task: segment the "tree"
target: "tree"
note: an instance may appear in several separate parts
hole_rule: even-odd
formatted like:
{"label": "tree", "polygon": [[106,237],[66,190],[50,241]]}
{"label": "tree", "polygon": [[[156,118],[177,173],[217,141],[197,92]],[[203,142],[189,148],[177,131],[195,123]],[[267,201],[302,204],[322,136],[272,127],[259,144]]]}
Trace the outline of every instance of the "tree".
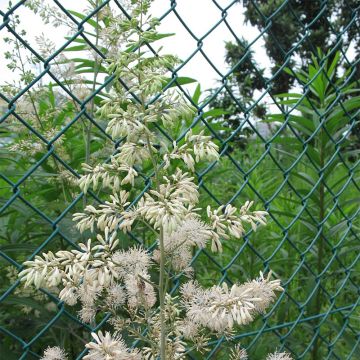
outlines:
{"label": "tree", "polygon": [[[295,62],[295,58],[300,61],[303,68],[311,61],[311,56],[319,47],[325,53],[334,48],[341,46],[344,51],[353,44],[357,55],[360,50],[360,35],[356,21],[356,8],[358,4],[358,0],[337,1],[333,0],[321,1],[311,1],[293,0],[289,1],[279,0],[270,1],[266,0],[260,0],[255,3],[251,1],[242,1],[245,9],[245,18],[252,26],[257,27],[259,31],[264,31],[271,20],[271,24],[264,37],[267,54],[273,63],[272,74],[275,74],[286,60],[290,59],[287,66],[291,67]],[[295,78],[282,70],[273,80],[273,93],[287,92],[291,87]],[[339,39],[341,40],[338,46]]]}
{"label": "tree", "polygon": [[[210,105],[213,108],[218,108],[225,109],[226,113],[222,115],[222,119],[226,126],[235,131],[240,126],[242,131],[235,134],[236,143],[241,147],[245,147],[246,139],[243,135],[244,131],[249,135],[252,132],[250,127],[241,125],[246,120],[242,114],[246,109],[250,107],[253,103],[254,94],[256,90],[260,91],[265,87],[264,78],[264,72],[254,59],[254,53],[249,47],[249,43],[243,38],[236,44],[229,42],[226,43],[226,56],[225,61],[232,70],[231,74],[226,79],[225,87],[218,96],[215,96],[215,91],[211,89],[211,94],[214,98]],[[265,114],[265,106],[256,104],[252,110],[252,116],[262,119]],[[228,135],[227,131],[224,136]]]}
{"label": "tree", "polygon": [[[254,94],[256,90],[264,92],[266,88],[271,95],[288,92],[297,80],[291,73],[285,71],[282,67],[293,68],[298,64],[304,70],[311,61],[311,57],[319,47],[323,53],[328,53],[331,61],[335,55],[335,51],[329,53],[329,50],[341,48],[344,54],[351,47],[357,57],[360,52],[360,35],[356,15],[358,0],[337,1],[333,0],[321,1],[283,0],[263,0],[255,1],[243,0],[242,4],[244,8],[245,21],[264,33],[265,49],[272,63],[270,79],[263,76],[265,71],[254,59],[254,54],[245,39],[241,38],[235,43],[230,42],[226,43],[226,55],[225,60],[232,72],[227,79],[227,89],[219,94],[212,104],[212,107],[225,108],[229,113],[222,118],[230,127],[232,131],[236,130],[244,119],[248,118],[263,119],[266,112],[264,105],[255,104]],[[353,66],[354,72],[351,80],[359,79],[360,69]],[[344,58],[340,66],[346,69],[352,65]],[[233,138],[244,144],[244,139],[238,134]],[[355,127],[352,132],[360,134],[359,128]]]}

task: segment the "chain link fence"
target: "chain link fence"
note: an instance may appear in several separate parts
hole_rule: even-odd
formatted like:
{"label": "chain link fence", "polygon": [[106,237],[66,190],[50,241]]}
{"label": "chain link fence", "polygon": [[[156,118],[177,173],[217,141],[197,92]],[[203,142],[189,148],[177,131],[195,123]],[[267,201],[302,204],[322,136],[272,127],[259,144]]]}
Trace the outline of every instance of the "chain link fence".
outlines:
{"label": "chain link fence", "polygon": [[[197,108],[197,115],[191,126],[203,124],[221,146],[221,160],[197,172],[198,180],[206,201],[215,204],[240,203],[250,198],[270,213],[270,225],[256,233],[251,231],[240,241],[226,243],[223,254],[217,256],[204,249],[194,254],[193,265],[202,283],[243,281],[271,268],[282,280],[285,290],[268,313],[229,339],[221,338],[210,342],[208,359],[224,359],[231,344],[240,342],[255,360],[274,349],[289,351],[297,359],[356,359],[360,357],[359,308],[359,157],[359,102],[356,96],[359,76],[358,65],[359,3],[345,1],[338,7],[333,1],[227,1],[203,0],[204,14],[192,14],[198,23],[206,15],[205,6],[217,11],[217,20],[204,34],[198,35],[182,16],[181,1],[162,2],[160,23],[171,20],[187,32],[189,53],[178,68],[172,71],[168,86],[177,86]],[[86,197],[73,184],[81,172],[81,162],[95,163],[121,148],[121,142],[114,142],[105,132],[105,124],[97,118],[95,110],[113,78],[105,75],[106,51],[94,36],[106,9],[127,15],[123,2],[115,0],[89,2],[92,8],[83,14],[69,9],[71,4],[56,0],[49,3],[72,32],[46,56],[21,32],[21,24],[28,20],[19,14],[30,3],[24,0],[0,7],[0,35],[9,39],[2,50],[11,63],[12,53],[6,55],[8,45],[27,56],[39,70],[27,78],[25,71],[17,87],[1,87],[0,142],[0,267],[1,271],[0,316],[0,357],[5,359],[38,359],[47,345],[65,345],[72,358],[81,359],[85,352],[81,348],[89,339],[91,332],[106,327],[107,314],[94,327],[81,323],[74,312],[44,288],[27,295],[14,274],[22,268],[22,262],[48,250],[74,247],[81,238],[70,218],[87,203],[102,203],[101,193],[90,192]],[[200,92],[200,88],[188,87],[192,80],[181,76],[196,57],[200,57],[217,75],[219,82],[210,92]],[[207,52],[206,46],[223,47],[224,43],[213,43],[212,36],[221,27],[232,36],[232,43],[241,51],[228,62],[228,69],[220,69]],[[82,92],[58,72],[64,53],[75,63],[75,72],[85,76]],[[246,41],[238,34],[245,30],[239,22],[229,22],[229,16],[236,14],[240,17],[245,13],[254,30]],[[264,43],[272,61],[264,71],[256,51]],[[313,94],[321,90],[317,82],[320,78],[327,82],[327,98],[317,102]],[[140,229],[121,241],[124,246],[133,241],[143,243]],[[254,88],[250,98],[245,98],[239,80]],[[322,54],[317,49],[322,38],[320,29],[326,29],[327,39]],[[339,74],[332,76],[329,71],[336,58],[339,62]],[[79,52],[90,52],[95,60],[70,56]],[[46,12],[45,1],[38,13],[39,21]],[[29,113],[24,109],[24,102],[28,107],[36,104]],[[341,123],[341,127],[328,125],[330,121]],[[231,48],[227,47],[227,59],[231,58]],[[308,73],[306,62],[314,64]],[[42,119],[54,119],[48,124],[42,123]],[[143,192],[149,186],[145,177]],[[163,135],[171,138],[164,129],[160,129]],[[17,63],[14,68],[27,66]]]}

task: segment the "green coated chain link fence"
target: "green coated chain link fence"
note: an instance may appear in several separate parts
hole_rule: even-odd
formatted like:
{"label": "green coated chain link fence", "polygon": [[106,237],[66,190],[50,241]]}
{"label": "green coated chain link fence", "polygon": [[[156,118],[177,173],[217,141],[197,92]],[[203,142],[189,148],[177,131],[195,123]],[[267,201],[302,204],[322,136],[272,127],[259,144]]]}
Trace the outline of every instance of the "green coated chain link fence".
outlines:
{"label": "green coated chain link fence", "polygon": [[[328,0],[302,1],[294,0],[200,1],[204,14],[192,13],[193,22],[183,17],[183,6],[195,6],[191,1],[162,1],[160,23],[170,22],[186,33],[188,54],[179,68],[173,70],[168,86],[176,85],[197,108],[197,115],[191,126],[204,125],[221,146],[221,160],[198,172],[198,180],[207,201],[214,204],[240,203],[250,198],[270,213],[270,224],[255,233],[251,231],[240,241],[228,243],[219,257],[205,249],[194,254],[193,265],[204,283],[242,281],[270,268],[282,279],[285,290],[268,313],[229,339],[221,338],[210,342],[211,351],[207,358],[223,359],[230,344],[240,341],[254,359],[261,359],[269,350],[287,350],[297,359],[360,359],[359,266],[359,214],[360,192],[358,152],[360,148],[359,103],[355,89],[359,87],[359,3],[355,1],[336,2]],[[10,4],[0,1],[0,36],[7,38],[1,51],[10,62],[15,53],[8,50],[12,47],[33,62],[34,74],[24,73],[17,86],[5,86],[1,78],[0,107],[0,275],[0,359],[38,359],[48,345],[65,345],[70,355],[79,359],[84,355],[83,346],[89,339],[89,333],[105,327],[108,316],[93,326],[80,323],[75,312],[43,288],[34,294],[25,294],[14,274],[22,268],[22,262],[46,250],[74,247],[81,237],[71,220],[72,214],[82,209],[85,203],[101,203],[101,195],[92,191],[86,198],[78,190],[73,180],[80,175],[82,162],[94,163],[117,150],[122,145],[106,135],[104,123],[97,119],[95,110],[113,78],[102,73],[107,53],[94,35],[106,9],[127,15],[124,3],[117,0],[90,1],[91,9],[82,14],[72,10],[69,2],[57,0],[47,2],[71,28],[71,34],[64,34],[64,42],[51,49],[51,55],[45,55],[20,29],[35,2],[21,1]],[[220,80],[209,93],[186,83],[186,68],[199,57]],[[64,53],[75,63],[74,72],[92,74],[83,83],[84,93],[80,93],[57,69]],[[227,68],[219,68],[207,51],[208,47],[223,48],[225,44],[215,42],[212,37],[220,28],[233,38],[227,45]],[[217,13],[217,21],[204,33],[200,34],[191,27],[207,15],[207,6]],[[142,242],[141,231],[135,231],[131,239],[122,239],[124,246],[130,241]],[[76,58],[77,51],[89,51],[95,60]],[[266,47],[267,56],[258,54],[259,44]],[[36,102],[40,104],[28,113],[24,107]],[[253,28],[242,26],[244,15]],[[39,21],[46,10],[45,5],[38,11]],[[19,61],[12,68],[27,67]],[[335,75],[331,71],[332,64],[339,70]],[[261,57],[271,59],[265,66]],[[47,37],[57,36],[56,30]],[[166,137],[166,129],[160,129]]]}

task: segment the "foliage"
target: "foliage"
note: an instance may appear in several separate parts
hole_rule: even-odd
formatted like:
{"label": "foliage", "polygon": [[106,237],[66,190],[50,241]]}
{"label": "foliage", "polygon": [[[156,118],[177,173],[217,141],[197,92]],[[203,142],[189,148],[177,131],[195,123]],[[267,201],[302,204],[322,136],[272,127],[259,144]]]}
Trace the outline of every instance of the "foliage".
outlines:
{"label": "foliage", "polygon": [[[275,98],[282,114],[274,114],[272,105],[266,119],[272,130],[270,138],[246,137],[247,146],[240,149],[227,120],[232,116],[226,108],[235,104],[231,98],[225,108],[216,99],[202,98],[200,84],[187,100],[202,111],[202,121],[219,141],[221,157],[218,162],[201,163],[194,165],[199,183],[200,207],[205,208],[209,203],[213,208],[229,203],[239,208],[243,205],[240,199],[254,199],[257,204],[262,202],[272,218],[267,227],[247,231],[241,241],[232,239],[222,242],[223,252],[214,256],[206,248],[198,249],[191,246],[192,268],[200,285],[208,287],[225,281],[229,286],[247,278],[257,277],[259,269],[273,270],[276,276],[282,278],[285,291],[268,314],[241,328],[241,333],[231,338],[214,339],[209,345],[212,350],[211,358],[241,357],[245,346],[250,358],[264,358],[275,346],[293,353],[295,357],[330,358],[358,357],[356,304],[358,299],[358,222],[359,177],[358,156],[351,131],[358,121],[358,105],[356,85],[350,83],[357,78],[354,71],[342,74],[338,61],[330,72],[331,65],[339,55],[332,54],[327,60],[319,53],[309,69],[288,71],[290,81],[296,75],[306,95],[296,90],[297,95],[283,94]],[[89,188],[85,197],[79,191],[77,182],[83,162],[86,168],[109,165],[109,154],[119,154],[123,140],[112,141],[105,131],[109,120],[95,113],[103,100],[108,100],[114,84],[112,76],[108,76],[106,56],[111,57],[119,43],[107,41],[110,27],[121,45],[124,39],[115,25],[119,19],[111,6],[104,5],[99,11],[100,1],[89,1],[89,8],[83,13],[69,12],[79,21],[84,20],[84,36],[71,36],[79,30],[57,6],[45,8],[42,1],[28,1],[24,3],[53,25],[66,24],[71,30],[65,39],[72,42],[50,62],[50,75],[32,85],[15,103],[17,111],[5,111],[1,114],[0,147],[0,264],[1,296],[0,327],[31,343],[29,358],[37,358],[47,346],[61,346],[70,359],[76,358],[86,343],[92,342],[95,347],[98,340],[90,338],[91,326],[78,321],[80,305],[66,306],[45,289],[19,286],[16,279],[21,263],[32,257],[40,246],[42,252],[70,250],[90,237],[89,229],[80,234],[71,218],[73,213],[83,213],[84,207],[91,204],[97,210],[109,197],[112,189]],[[0,97],[6,105],[40,73],[32,64],[38,62],[14,36],[8,43],[10,66],[20,66],[19,57],[23,59],[24,68],[13,69],[21,74],[20,82],[1,86]],[[259,89],[253,92],[258,79],[252,67],[254,60],[250,53],[228,84],[238,95],[243,91],[243,105],[250,108],[245,118],[236,110],[235,116],[241,121],[264,118],[264,114],[254,113],[253,101]],[[120,247],[127,250],[136,242],[143,245],[155,245],[156,236],[140,220],[128,235],[118,234]],[[18,359],[24,352],[21,342],[2,331],[0,335],[0,354],[5,353],[9,359]],[[193,134],[198,135],[206,127],[193,123],[193,117],[184,118],[170,133],[174,136],[194,125]],[[140,176],[135,179],[132,197],[144,184],[141,176],[151,176],[151,161],[142,162]],[[46,60],[56,49],[47,38],[40,37],[37,45]],[[229,66],[234,66],[247,47],[228,45],[233,57],[228,56]],[[182,159],[170,159],[169,173],[182,164]],[[156,289],[157,274],[156,265],[149,271]],[[153,126],[158,139],[163,138],[162,127]],[[176,78],[179,85],[194,81],[187,78]],[[235,125],[240,140],[245,138],[242,128]],[[24,37],[19,23],[10,25]],[[100,311],[95,321],[108,320]],[[100,49],[98,54],[89,44],[88,39]],[[208,110],[203,105],[210,102],[216,108]],[[319,153],[323,153],[324,171],[321,165]],[[176,287],[182,278],[171,279]],[[154,140],[154,147],[157,151],[162,147]],[[177,149],[186,144],[182,137]],[[111,330],[111,326],[102,324],[105,331]],[[173,149],[171,142],[165,140],[169,149]],[[324,256],[318,256],[320,245]],[[323,192],[323,207],[319,200]]]}
{"label": "foliage", "polygon": [[[234,254],[237,248],[235,244],[228,243],[220,260],[216,265],[209,259],[203,258],[207,272],[206,280],[215,277],[219,270],[225,268],[227,278],[235,279],[237,273],[248,272],[252,275],[258,265],[269,264],[275,273],[285,269],[287,274],[293,274],[287,290],[291,296],[281,304],[274,315],[276,323],[282,323],[284,318],[295,319],[303,312],[308,316],[323,314],[331,309],[345,307],[352,308],[358,296],[358,270],[357,257],[359,246],[358,230],[360,225],[358,213],[359,191],[359,152],[348,147],[353,141],[351,130],[357,124],[360,99],[356,82],[349,82],[349,71],[337,77],[341,54],[337,53],[332,62],[324,54],[318,53],[306,70],[293,70],[304,86],[310,84],[307,93],[284,93],[276,96],[277,103],[282,106],[278,114],[269,114],[265,120],[273,124],[272,145],[269,149],[258,139],[250,139],[246,150],[235,150],[204,180],[208,191],[219,201],[230,201],[222,190],[226,187],[228,194],[238,194],[241,188],[241,195],[250,197],[257,196],[268,205],[268,211],[273,220],[267,228],[267,243],[259,247],[265,236],[262,230],[244,241],[241,262]],[[321,321],[314,318],[307,327],[297,324],[292,332],[282,332],[287,346],[296,354],[304,353],[304,347],[310,352],[309,358],[320,359],[330,356],[345,358],[356,348],[357,316],[350,316],[349,327],[344,327],[344,320],[341,312],[332,314]],[[274,340],[270,335],[262,337],[262,345],[266,348]],[[333,341],[342,329],[342,341]],[[334,342],[334,346],[329,351],[324,344]],[[313,336],[319,327],[319,339]],[[239,166],[242,173],[235,171],[235,165]],[[255,351],[262,351],[258,346]]]}
{"label": "foliage", "polygon": [[253,100],[257,90],[262,90],[264,86],[264,70],[260,68],[254,58],[254,52],[250,49],[247,41],[243,37],[236,45],[228,41],[225,46],[226,50],[225,62],[232,69],[231,73],[226,80],[226,85],[223,91],[215,97],[216,89],[210,91],[210,96],[214,97],[210,103],[212,109],[222,108],[225,112],[222,116],[221,123],[228,128],[224,135],[231,135],[234,140],[234,144],[243,148],[246,146],[246,140],[253,132],[246,122],[243,116],[244,111],[250,107],[252,108],[251,116],[251,120],[258,120],[264,117],[266,110],[262,104],[254,105]]}
{"label": "foliage", "polygon": [[[264,34],[262,37],[267,55],[272,64],[270,75],[254,56],[252,48],[247,40],[242,37],[237,38],[236,42],[227,42],[225,46],[226,55],[225,62],[232,70],[226,79],[227,86],[214,100],[210,106],[226,109],[227,114],[223,116],[223,121],[228,124],[233,132],[233,139],[237,140],[236,145],[244,147],[248,139],[254,132],[249,123],[256,127],[269,111],[266,101],[261,100],[265,90],[270,97],[276,94],[288,92],[293,86],[301,86],[302,82],[290,71],[285,71],[284,68],[292,69],[296,66],[300,66],[305,69],[319,48],[330,57],[329,61],[333,60],[335,50],[339,49],[340,43],[346,57],[342,57],[342,61],[336,65],[345,69],[353,69],[352,81],[358,81],[360,75],[359,69],[356,65],[360,49],[360,37],[356,23],[357,11],[357,1],[347,1],[339,2],[331,0],[325,2],[313,1],[308,2],[298,1],[243,1],[242,5],[244,9],[245,22],[250,24]],[[354,126],[351,131],[357,136],[356,142],[353,147],[359,147],[360,126]],[[352,64],[350,58],[354,59]]]}
{"label": "foliage", "polygon": [[[295,74],[304,86],[310,84],[307,94],[292,93],[278,94],[279,105],[284,106],[284,113],[268,115],[268,121],[286,123],[300,142],[296,142],[284,132],[280,139],[278,151],[290,153],[289,145],[303,155],[295,157],[290,182],[294,176],[298,177],[293,203],[306,202],[306,209],[300,216],[303,227],[301,233],[303,242],[309,246],[313,245],[313,253],[309,260],[309,265],[316,269],[320,277],[317,290],[309,299],[309,313],[315,315],[323,312],[326,308],[329,293],[333,291],[334,283],[343,286],[342,277],[336,274],[330,279],[321,275],[326,266],[337,267],[335,266],[348,267],[355,258],[346,252],[357,243],[356,227],[358,222],[354,223],[355,229],[349,228],[349,221],[356,219],[358,210],[353,194],[358,190],[359,169],[353,168],[350,177],[348,171],[352,168],[351,160],[358,157],[358,151],[346,151],[351,138],[351,129],[356,126],[358,109],[360,104],[359,88],[356,88],[356,83],[348,82],[349,70],[337,79],[336,71],[340,62],[340,52],[336,53],[332,62],[319,51],[318,59],[314,56],[306,72],[300,69]],[[311,352],[313,360],[326,355],[320,352],[319,345],[320,340],[316,338]],[[338,101],[338,89],[341,89],[341,100]],[[324,338],[328,337],[327,329],[323,329]]]}
{"label": "foliage", "polygon": [[[360,49],[360,37],[355,24],[352,20],[356,13],[357,1],[352,0],[343,2],[327,1],[326,5],[320,2],[286,1],[281,0],[269,2],[270,1],[262,0],[255,3],[251,1],[244,1],[245,13],[245,19],[262,32],[267,24],[266,19],[272,16],[277,20],[272,22],[269,33],[265,37],[265,47],[268,55],[274,64],[272,74],[276,73],[285,60],[291,59],[287,67],[295,65],[295,57],[299,58],[303,67],[307,66],[317,48],[321,48],[326,53],[330,50],[336,48],[338,37],[345,30],[348,35],[342,39],[344,49],[353,41],[357,54]],[[275,94],[288,91],[296,78],[287,72],[281,72],[272,83]],[[309,32],[306,41],[300,41],[305,27]],[[293,48],[295,43],[297,45],[289,55],[285,55]]]}

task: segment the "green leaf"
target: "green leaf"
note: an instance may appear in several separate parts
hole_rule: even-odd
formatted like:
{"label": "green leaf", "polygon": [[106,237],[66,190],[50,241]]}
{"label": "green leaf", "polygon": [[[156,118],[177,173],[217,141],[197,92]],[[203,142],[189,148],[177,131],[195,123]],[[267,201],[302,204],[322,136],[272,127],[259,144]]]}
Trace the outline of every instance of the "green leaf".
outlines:
{"label": "green leaf", "polygon": [[203,117],[218,117],[223,115],[230,114],[230,112],[222,109],[211,109],[211,110],[204,112]]}
{"label": "green leaf", "polygon": [[[161,39],[168,37],[174,36],[176,34],[174,33],[162,33],[164,34],[157,33],[159,34],[153,34],[151,38],[147,39],[146,43],[152,43]],[[131,44],[130,47],[129,45],[125,51],[125,52],[129,53],[134,51],[138,48],[139,44],[139,43],[136,42],[135,44]]]}
{"label": "green leaf", "polygon": [[299,178],[303,180],[307,183],[313,187],[316,183],[316,179],[312,178],[309,174],[302,172],[298,172],[294,171],[293,173],[292,171],[292,175]]}
{"label": "green leaf", "polygon": [[[171,84],[170,88],[173,87],[177,86],[177,84],[182,85],[184,85],[196,82],[198,81],[194,79],[189,77],[178,77],[175,82]],[[164,87],[172,81],[172,78],[166,78],[163,83],[164,85]]]}
{"label": "green leaf", "polygon": [[327,75],[331,81],[336,72],[336,68],[338,65],[340,57],[340,53],[338,50],[335,54],[334,58],[332,62],[327,71]]}
{"label": "green leaf", "polygon": [[31,298],[23,297],[10,296],[3,300],[4,305],[5,304],[12,305],[19,305],[28,306],[32,308],[33,309],[39,310],[42,314],[44,311],[45,310],[46,311],[43,304],[38,303],[32,299]]}
{"label": "green leaf", "polygon": [[49,90],[48,95],[49,101],[53,108],[55,108],[56,104],[55,95],[53,91],[53,88],[52,84],[49,84],[48,87]]}
{"label": "green leaf", "polygon": [[[80,13],[73,10],[67,10],[69,13],[81,19],[82,20],[84,20],[87,16],[84,15]],[[92,26],[96,29],[100,28],[101,30],[101,26],[94,20],[90,18],[86,20],[86,23],[91,25]]]}
{"label": "green leaf", "polygon": [[195,104],[198,105],[201,94],[201,88],[200,84],[198,84],[194,92],[192,99]]}
{"label": "green leaf", "polygon": [[300,98],[304,96],[303,94],[293,93],[279,93],[281,94],[276,94],[275,97],[278,98]]}
{"label": "green leaf", "polygon": [[64,48],[64,52],[79,51],[85,50],[89,48],[90,47],[86,44],[87,45],[80,45],[69,47],[68,46],[65,50]]}
{"label": "green leaf", "polygon": [[72,40],[72,42],[74,42],[83,44],[87,44],[87,41],[82,38],[78,38],[72,39],[72,37],[68,36],[63,37],[67,40]]}
{"label": "green leaf", "polygon": [[0,246],[0,251],[9,252],[28,251],[33,251],[38,247],[34,244],[20,243],[16,244],[12,244],[4,245]]}

